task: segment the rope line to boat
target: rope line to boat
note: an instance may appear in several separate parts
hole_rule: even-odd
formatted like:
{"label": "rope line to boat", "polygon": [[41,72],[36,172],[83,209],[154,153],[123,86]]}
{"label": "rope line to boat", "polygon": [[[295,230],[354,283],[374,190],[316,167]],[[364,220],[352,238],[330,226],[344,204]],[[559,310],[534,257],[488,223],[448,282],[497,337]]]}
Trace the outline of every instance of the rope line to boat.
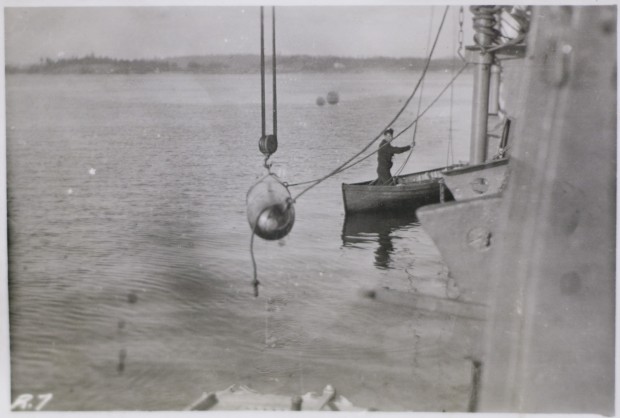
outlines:
{"label": "rope line to boat", "polygon": [[[438,100],[467,67],[471,64],[466,61],[459,70],[446,86],[442,90],[423,112],[421,113],[420,117],[422,117]],[[398,134],[395,139],[403,133],[412,127],[417,121],[417,119],[413,121]]]}
{"label": "rope line to boat", "polygon": [[[330,177],[360,163],[365,159],[375,154],[378,150],[351,164],[349,164],[363,153],[380,138],[384,131],[389,127],[400,117],[424,82],[435,49],[444,24],[449,7],[446,6],[432,47],[421,75],[412,92],[402,107],[385,128],[367,145],[358,153],[327,175],[319,179],[303,183],[311,184],[293,198],[287,198],[290,206],[303,194]],[[265,145],[267,145],[265,116],[266,101],[265,96],[264,46],[264,22],[263,7],[261,7],[261,108],[262,135],[261,142],[265,137]],[[250,251],[253,270],[253,277],[252,284],[254,291],[254,297],[258,296],[260,283],[257,277],[257,265],[254,252],[254,239],[260,217],[271,208],[268,207],[262,210],[256,218],[252,230],[250,241]],[[275,8],[272,8],[273,62],[273,119],[274,139],[276,138],[277,120],[276,94],[275,19]],[[422,94],[418,103],[416,119],[397,135],[394,140],[416,123],[421,118],[436,102],[466,67],[467,62],[457,74],[423,112],[420,113]],[[269,176],[273,176],[287,189],[293,186],[281,181],[270,172],[271,164],[267,163],[271,154],[267,152],[264,165],[267,170],[267,174],[258,180],[249,190],[248,194],[260,183]],[[411,141],[415,144],[415,130]],[[429,40],[431,31],[429,27]],[[260,142],[259,147],[263,151]]]}
{"label": "rope line to boat", "polygon": [[[393,181],[394,177],[400,175],[402,171],[412,156],[413,150],[415,146],[415,141],[419,123],[416,123],[413,131],[411,145],[408,153],[404,161],[401,165],[391,177],[389,182]],[[429,30],[427,36],[426,50],[428,50],[430,45],[431,37],[431,31],[433,23],[434,17],[434,7],[431,7],[431,15],[430,19]],[[420,93],[418,98],[418,102],[416,118],[419,120],[420,110],[421,110],[423,94],[424,86],[424,81],[420,88]]]}
{"label": "rope line to boat", "polygon": [[[458,20],[459,26],[458,48],[457,53],[464,64],[452,79],[446,86],[424,111],[414,121],[395,136],[394,140],[409,129],[415,124],[417,125],[418,120],[429,110],[443,94],[447,87],[451,87],[450,118],[449,145],[447,153],[447,165],[449,165],[449,160],[453,160],[452,128],[453,96],[453,84],[456,79],[466,68],[470,64],[462,54],[463,44],[463,34],[464,8],[461,6],[459,10]],[[364,152],[375,142],[379,139],[380,134],[358,153],[327,176],[336,175],[360,163],[371,156],[377,153],[380,148],[352,163],[348,164]],[[525,34],[521,34],[516,38],[512,40],[484,50],[488,52],[492,52],[518,44],[523,41]],[[315,179],[286,185],[292,187],[321,182],[325,177]],[[491,10],[488,9],[483,12],[494,14],[500,12],[501,8],[495,7]],[[447,6],[438,32],[438,36],[443,24],[448,7]],[[480,9],[472,7],[472,11],[475,15]],[[405,103],[405,108],[416,91],[415,89],[410,99]],[[454,61],[453,59],[452,73],[454,74]],[[401,111],[392,122],[399,116],[403,109]],[[426,76],[424,71],[422,77]]]}
{"label": "rope line to boat", "polygon": [[[420,120],[443,95],[447,90],[456,80],[460,75],[470,64],[465,62],[459,70],[444,88],[424,110],[419,116]],[[345,166],[341,166],[340,170],[334,172],[334,174],[338,174],[362,162],[377,153],[383,147],[378,147],[377,149],[366,155],[358,160],[351,163]],[[314,183],[321,179],[314,179],[306,181],[292,184],[286,183],[284,184],[288,187],[294,187]],[[419,121],[416,119],[410,123],[410,124],[397,134],[394,136],[394,140],[407,131],[415,124]]]}
{"label": "rope line to boat", "polygon": [[[444,94],[448,87],[450,87],[458,77],[469,65],[469,63],[464,63],[464,64],[452,79],[419,116],[420,120],[427,112],[439,99]],[[380,147],[356,161],[342,168],[338,173],[342,172],[362,162],[372,156],[376,154],[383,147]],[[394,136],[394,140],[404,133],[419,121],[416,119],[409,125],[396,135]],[[317,181],[316,179],[299,183],[291,184],[287,184],[287,186],[292,187],[312,183]]]}
{"label": "rope line to boat", "polygon": [[[449,6],[446,7],[434,41],[433,46],[426,61],[426,63],[422,73],[414,89],[401,108],[397,113],[375,138],[365,146],[361,150],[338,167],[326,175],[318,179],[309,182],[305,182],[302,184],[311,184],[294,197],[293,201],[297,200],[301,196],[314,187],[331,177],[351,167],[344,168],[350,163],[366,151],[383,135],[384,131],[390,127],[401,115],[407,107],[417,92],[428,70],[435,49],[444,24]],[[299,185],[302,183],[298,183],[295,185]]]}

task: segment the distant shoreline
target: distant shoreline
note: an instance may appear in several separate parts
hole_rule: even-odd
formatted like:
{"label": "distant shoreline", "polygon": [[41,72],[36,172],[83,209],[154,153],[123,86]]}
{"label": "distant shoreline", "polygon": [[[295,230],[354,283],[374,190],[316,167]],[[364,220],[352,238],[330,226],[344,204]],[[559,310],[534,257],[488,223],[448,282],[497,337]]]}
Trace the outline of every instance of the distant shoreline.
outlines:
{"label": "distant shoreline", "polygon": [[[166,73],[237,74],[260,74],[260,55],[227,55],[187,56],[162,59],[151,59],[127,60],[89,55],[81,58],[43,59],[37,64],[18,66],[7,64],[5,68],[6,74],[143,74]],[[426,58],[397,58],[383,57],[359,58],[324,56],[290,55],[292,56],[276,56],[277,70],[281,73],[357,73],[373,71],[418,71],[423,69],[426,63]],[[450,70],[461,66],[460,60],[448,58],[432,60],[428,70]],[[271,72],[271,57],[265,57],[266,72]]]}

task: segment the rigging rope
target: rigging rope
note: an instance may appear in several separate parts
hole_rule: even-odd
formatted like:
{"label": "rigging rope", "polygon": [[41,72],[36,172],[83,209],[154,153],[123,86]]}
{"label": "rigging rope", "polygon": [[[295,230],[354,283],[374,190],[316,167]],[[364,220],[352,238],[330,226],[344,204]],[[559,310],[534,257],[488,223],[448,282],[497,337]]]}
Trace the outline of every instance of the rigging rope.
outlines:
{"label": "rigging rope", "polygon": [[262,134],[261,138],[266,136],[265,109],[265,73],[264,69],[265,65],[264,48],[264,21],[263,8],[261,5],[260,12],[260,46],[261,44],[260,52],[261,62],[260,66],[261,74],[261,122]]}
{"label": "rigging rope", "polygon": [[463,24],[464,22],[464,8],[462,5],[459,9],[459,28],[458,39],[459,47],[457,51],[458,56],[460,57],[462,61],[466,61],[465,57],[462,53],[464,38]]}
{"label": "rigging rope", "polygon": [[253,269],[253,277],[252,284],[254,291],[254,296],[258,298],[258,287],[260,283],[257,277],[257,265],[255,260],[254,249],[254,237],[256,234],[256,229],[257,221],[252,231],[250,242],[250,252]]}
{"label": "rigging rope", "polygon": [[[253,186],[250,191],[267,177],[272,176],[286,191],[288,195],[286,210],[293,209],[293,205],[298,198],[311,189],[332,176],[350,168],[377,153],[380,148],[363,157],[358,160],[354,161],[382,136],[384,131],[388,128],[400,117],[424,82],[431,60],[444,24],[449,7],[446,6],[432,47],[421,75],[412,92],[398,112],[381,132],[360,151],[326,175],[318,179],[291,185],[281,181],[270,172],[270,167],[267,163],[270,153],[266,156],[264,165],[268,173]],[[263,7],[261,6],[261,99],[262,135],[259,145],[262,152],[263,138],[268,146],[268,141],[266,136],[265,115],[265,86],[264,63],[264,36]],[[395,140],[415,124],[416,128],[413,134],[412,142],[414,145],[418,121],[437,101],[468,65],[466,61],[463,66],[424,111],[420,112],[422,95],[420,94],[417,111],[417,118],[394,137]],[[272,10],[273,84],[273,126],[274,132],[273,139],[276,140],[277,119],[276,74],[275,14],[275,6]],[[254,237],[257,233],[258,222],[262,215],[271,211],[272,207],[266,207],[255,217],[255,221],[252,227],[252,233],[250,243],[250,247],[253,269],[253,279],[254,295],[258,297],[258,287],[260,283],[257,278],[257,267],[253,251]],[[287,188],[304,184],[310,184],[292,199]],[[292,226],[294,215],[294,210],[291,222],[284,234],[285,236]],[[284,235],[278,236],[266,239],[278,239]],[[270,148],[265,145],[265,149]]]}
{"label": "rigging rope", "polygon": [[273,103],[273,134],[277,139],[277,105],[276,82],[276,37],[275,14],[275,5],[272,8],[272,65]]}
{"label": "rigging rope", "polygon": [[454,91],[454,87],[452,84],[450,91],[450,101],[449,114],[448,145],[446,153],[446,166],[450,166],[450,165],[454,164],[453,145],[453,111]]}
{"label": "rigging rope", "polygon": [[[459,70],[443,89],[425,109],[419,116],[420,119],[426,114],[443,95],[460,75],[470,64],[465,62]],[[380,147],[356,161],[353,162],[343,167],[334,174],[338,174],[362,162],[377,153],[383,147]],[[294,187],[314,183],[320,180],[320,178],[292,184],[286,184],[287,187]],[[394,140],[411,128],[415,124],[419,121],[416,119],[396,135],[394,136]]]}
{"label": "rigging rope", "polygon": [[[257,297],[258,295],[258,287],[260,283],[257,278],[257,265],[255,260],[254,249],[254,237],[256,234],[256,228],[258,224],[258,220],[263,213],[262,211],[256,218],[256,220],[252,229],[251,237],[250,242],[250,252],[253,270],[253,276],[252,285],[254,289],[254,296]],[[248,191],[248,195],[252,189],[272,174],[269,172],[262,177],[253,184]],[[261,9],[261,24],[262,22],[262,7]]]}
{"label": "rigging rope", "polygon": [[[265,77],[265,53],[264,30],[264,9],[262,5],[260,8],[260,47],[261,61],[260,65],[261,75],[261,138],[259,142],[259,150],[265,155],[264,166],[267,170],[267,174],[261,178],[249,189],[246,200],[248,200],[251,192],[258,184],[270,177],[282,186],[290,196],[287,185],[278,179],[271,171],[271,164],[267,163],[270,157],[277,149],[277,101],[276,78],[276,39],[275,6],[272,7],[272,81],[273,107],[272,111],[273,121],[273,135],[266,135],[266,112]],[[275,217],[283,215],[283,213],[276,213],[279,206],[276,204],[266,207],[260,211],[256,217],[249,219],[252,227],[252,232],[250,242],[250,251],[253,269],[253,279],[252,283],[254,290],[254,296],[258,297],[258,287],[260,283],[257,278],[257,267],[254,255],[254,236],[258,234],[260,236],[267,239],[275,239],[275,235],[279,233],[277,230],[267,231],[274,236],[267,237],[264,230],[259,229],[259,221],[264,214],[271,215]],[[291,210],[287,219],[287,225],[276,225],[285,236],[292,226],[294,220],[294,216],[290,217],[294,212],[291,208],[293,201],[289,198],[284,212]],[[250,214],[250,206],[248,206],[248,214]],[[269,193],[273,190],[268,189]]]}
{"label": "rigging rope", "polygon": [[334,175],[339,173],[344,170],[342,169],[362,154],[383,135],[383,132],[393,124],[401,115],[410,103],[422,82],[427,72],[444,23],[449,6],[446,6],[441,23],[438,29],[433,46],[430,52],[421,76],[414,89],[401,108],[397,113],[377,136],[365,146],[361,150],[338,167],[326,175],[316,180],[309,186],[303,190],[294,197],[294,201],[311,189]]}
{"label": "rigging rope", "polygon": [[273,134],[266,136],[266,123],[265,116],[266,112],[265,83],[265,61],[264,57],[265,53],[264,36],[264,13],[262,5],[261,8],[261,62],[261,112],[262,134],[259,143],[259,149],[265,156],[264,167],[269,170],[271,165],[267,162],[272,154],[276,152],[278,144],[277,135],[277,102],[276,79],[276,46],[275,39],[276,35],[275,28],[275,7],[272,7],[272,76],[273,80],[272,85],[272,101],[273,107],[272,111],[273,119]]}
{"label": "rigging rope", "polygon": [[[465,62],[456,74],[451,80],[438,95],[429,105],[425,110],[420,116],[421,117],[432,107],[452,84],[460,75],[470,64],[467,62]],[[398,134],[395,138],[396,138],[409,129],[417,122],[417,119],[412,122]]]}
{"label": "rigging rope", "polygon": [[[451,85],[450,99],[449,118],[449,128],[448,145],[446,155],[446,166],[454,165],[453,144],[453,113],[454,91],[454,87],[455,86]],[[459,13],[459,47],[457,51],[454,38],[453,36],[453,50],[456,50],[457,54],[462,57],[460,51],[462,48],[462,24],[463,24],[461,15],[463,14],[463,7],[461,6]],[[454,74],[456,60],[454,54],[452,57],[451,73]]]}
{"label": "rigging rope", "polygon": [[[413,131],[412,138],[411,146],[406,158],[397,171],[396,169],[396,174],[391,177],[390,181],[393,181],[394,177],[400,175],[406,165],[411,157],[415,143],[416,136],[419,125],[417,122]],[[431,7],[431,15],[428,33],[427,37],[427,41],[426,50],[428,50],[430,45],[431,33],[434,17],[434,7]],[[422,102],[424,85],[424,80],[421,86],[419,95],[416,119],[419,119],[420,111]]]}

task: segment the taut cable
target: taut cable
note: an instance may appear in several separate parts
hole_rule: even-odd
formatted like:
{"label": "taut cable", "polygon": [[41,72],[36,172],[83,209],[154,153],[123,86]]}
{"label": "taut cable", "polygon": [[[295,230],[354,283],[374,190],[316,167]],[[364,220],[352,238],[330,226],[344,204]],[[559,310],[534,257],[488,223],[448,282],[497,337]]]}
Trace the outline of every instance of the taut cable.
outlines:
{"label": "taut cable", "polygon": [[412,100],[427,72],[436,46],[444,23],[449,6],[446,6],[441,23],[438,29],[437,34],[422,74],[414,89],[401,108],[397,113],[377,136],[365,146],[357,153],[331,172],[315,181],[315,182],[300,192],[294,199],[295,200],[308,191],[332,176],[342,171],[349,163],[362,154],[383,135],[384,131],[392,125],[402,114]]}

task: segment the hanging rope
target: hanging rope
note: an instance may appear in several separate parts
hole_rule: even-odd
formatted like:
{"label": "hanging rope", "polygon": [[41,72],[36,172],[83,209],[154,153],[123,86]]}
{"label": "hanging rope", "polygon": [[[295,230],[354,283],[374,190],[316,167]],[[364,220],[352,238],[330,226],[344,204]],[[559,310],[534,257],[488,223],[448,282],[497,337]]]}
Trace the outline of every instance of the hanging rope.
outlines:
{"label": "hanging rope", "polygon": [[463,24],[464,22],[464,8],[462,5],[459,9],[459,28],[458,39],[459,47],[457,51],[458,56],[460,57],[462,61],[466,61],[465,57],[462,53],[464,38]]}
{"label": "hanging rope", "polygon": [[273,111],[273,134],[277,139],[277,105],[276,82],[276,34],[275,11],[275,6],[272,6],[272,71]]}
{"label": "hanging rope", "polygon": [[[252,228],[250,243],[250,252],[253,270],[253,276],[252,285],[254,289],[254,296],[257,297],[258,295],[258,287],[260,283],[257,278],[257,265],[255,260],[254,249],[254,237],[256,234],[256,228],[258,224],[258,220],[263,213],[262,211],[257,217]],[[248,191],[248,194],[259,184],[272,174],[268,172],[267,174],[262,177],[252,185]]]}
{"label": "hanging rope", "polygon": [[[405,159],[399,168],[391,178],[390,181],[394,181],[394,177],[400,175],[406,165],[411,157],[415,146],[415,141],[419,123],[416,123],[413,131],[411,144],[410,149]],[[426,49],[428,52],[429,48],[431,39],[431,33],[434,17],[434,7],[431,7],[431,15],[427,39]],[[419,120],[420,111],[422,102],[424,86],[424,80],[420,89],[418,101],[416,120]]]}
{"label": "hanging rope", "polygon": [[[419,116],[420,119],[426,114],[443,95],[447,90],[456,80],[460,75],[469,65],[469,63],[464,63],[463,65],[455,75],[441,91]],[[349,169],[376,154],[383,147],[378,147],[377,149],[366,155],[358,160],[353,162],[343,167],[334,174],[338,174]],[[314,183],[320,180],[320,179],[316,179],[290,184],[286,183],[286,187],[294,187]],[[407,131],[419,121],[416,119],[392,138],[396,139]]]}
{"label": "hanging rope", "polygon": [[[460,75],[470,64],[465,62],[459,70],[446,86],[442,90],[431,103],[427,107],[424,112],[421,113],[420,117],[422,117],[439,99],[445,92],[454,82]],[[398,134],[395,138],[396,138],[409,129],[418,121],[414,120]]]}
{"label": "hanging rope", "polygon": [[454,88],[455,87],[451,86],[450,96],[449,119],[448,140],[448,144],[446,154],[446,166],[450,166],[454,163],[453,148],[453,112],[454,92]]}
{"label": "hanging rope", "polygon": [[[448,144],[446,156],[446,166],[454,165],[453,146],[453,113],[454,91],[454,87],[455,86],[451,85],[450,97],[449,118],[449,127]],[[457,50],[456,47],[454,37],[453,38],[453,43],[452,47],[461,58],[462,56],[460,52],[462,48],[462,21],[463,7],[461,6],[459,13],[459,47]],[[451,73],[454,74],[456,60],[453,54],[451,65]]]}
{"label": "hanging rope", "polygon": [[[287,223],[278,226],[284,234],[275,238],[266,239],[278,239],[287,234],[294,221],[294,209],[293,205],[298,198],[311,189],[332,176],[352,167],[378,152],[378,149],[355,161],[361,155],[365,152],[382,136],[384,131],[388,128],[400,117],[422,85],[426,75],[447,15],[448,5],[443,14],[442,19],[421,75],[412,92],[401,108],[380,133],[357,153],[331,172],[321,178],[291,185],[281,181],[271,173],[267,164],[268,154],[265,160],[265,166],[268,171],[267,175],[258,181],[250,190],[263,181],[266,177],[271,176],[288,195],[282,215],[288,215]],[[272,209],[277,205],[263,208],[256,217],[251,218],[252,233],[250,247],[253,269],[253,279],[254,295],[258,297],[258,287],[260,283],[257,278],[257,268],[253,250],[254,236],[258,234],[259,222],[264,214],[273,215]],[[261,99],[262,121],[262,136],[258,146],[265,153],[262,148],[263,138],[269,138],[266,134],[265,119],[264,67],[264,39],[263,10],[261,6]],[[276,138],[277,120],[276,71],[275,26],[275,8],[272,8],[272,27],[273,37],[272,41],[273,51],[273,115],[274,139]],[[420,112],[421,106],[421,95],[418,105],[417,118],[394,137],[395,140],[415,124],[417,129],[417,122],[437,101],[468,65],[466,62],[463,66],[424,111]],[[291,199],[287,188],[304,184],[311,184]],[[415,130],[411,141],[415,143]]]}
{"label": "hanging rope", "polygon": [[279,239],[287,235],[294,223],[294,213],[293,200],[290,195],[287,185],[271,172],[271,166],[268,162],[269,158],[277,149],[277,115],[276,38],[275,7],[272,7],[272,83],[273,107],[272,111],[273,121],[273,134],[267,136],[266,128],[265,67],[264,14],[262,5],[260,9],[261,55],[261,135],[259,142],[259,150],[265,155],[264,166],[268,173],[258,180],[249,190],[246,196],[248,218],[252,231],[250,242],[250,253],[252,258],[254,295],[258,297],[258,287],[260,283],[257,278],[257,267],[254,255],[254,236],[257,235],[264,239],[271,240]]}
{"label": "hanging rope", "polygon": [[388,124],[382,129],[380,133],[357,153],[331,172],[315,181],[295,196],[294,200],[297,200],[301,196],[311,189],[339,172],[356,158],[362,154],[376,142],[382,136],[384,131],[388,128],[400,117],[411,101],[418,90],[427,72],[444,23],[449,6],[446,6],[441,23],[438,29],[433,46],[430,52],[421,76],[414,89],[401,108]]}
{"label": "hanging rope", "polygon": [[253,269],[253,277],[252,284],[254,291],[254,297],[258,297],[259,293],[258,291],[258,287],[260,284],[257,277],[257,265],[255,259],[253,243],[254,245],[254,239],[256,228],[257,222],[252,230],[252,231],[250,243],[250,252]]}
{"label": "hanging rope", "polygon": [[271,166],[268,161],[271,155],[276,152],[278,144],[277,143],[277,103],[276,80],[276,61],[275,38],[275,7],[272,8],[272,46],[273,50],[272,57],[272,74],[273,80],[272,85],[273,107],[272,111],[273,119],[273,128],[274,132],[270,135],[266,135],[266,124],[265,117],[266,111],[265,86],[264,33],[264,15],[263,8],[261,5],[261,111],[262,133],[259,143],[259,149],[265,156],[264,167],[269,170]]}
{"label": "hanging rope", "polygon": [[266,129],[265,116],[266,112],[265,110],[266,106],[265,99],[265,73],[264,69],[265,65],[264,48],[264,21],[263,8],[261,5],[260,10],[260,55],[261,63],[260,61],[261,81],[261,139],[266,137]]}

